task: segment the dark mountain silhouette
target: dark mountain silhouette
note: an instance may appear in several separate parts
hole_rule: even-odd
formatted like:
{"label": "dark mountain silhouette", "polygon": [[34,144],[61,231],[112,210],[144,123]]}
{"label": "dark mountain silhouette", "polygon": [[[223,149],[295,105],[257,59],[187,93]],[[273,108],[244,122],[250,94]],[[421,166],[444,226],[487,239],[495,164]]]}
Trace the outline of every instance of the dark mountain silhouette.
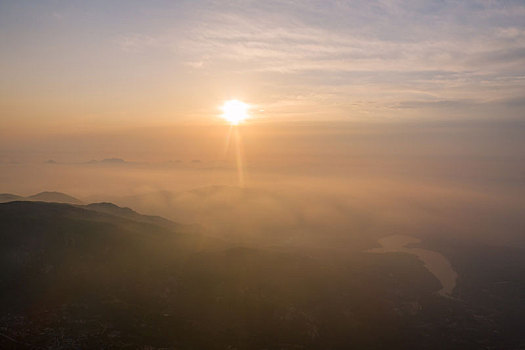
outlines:
{"label": "dark mountain silhouette", "polygon": [[46,192],[41,192],[37,194],[27,197],[28,200],[36,201],[53,202],[63,203],[76,204],[83,204],[80,200],[64,193],[58,192],[52,192],[44,191]]}
{"label": "dark mountain silhouette", "polygon": [[[73,348],[120,348],[129,344],[141,348],[154,343],[156,347],[201,348],[226,348],[232,343],[241,348],[274,348],[279,344],[310,345],[329,340],[322,324],[335,325],[344,315],[336,310],[364,302],[366,281],[353,282],[353,272],[331,270],[311,258],[250,248],[229,247],[222,242],[149,223],[150,218],[107,203],[83,206],[54,203],[21,201],[0,204],[0,279],[6,287],[1,289],[0,306],[3,311],[2,324],[7,326],[2,333],[9,338],[0,338],[0,347],[14,346],[9,339],[24,343],[31,347],[52,347],[61,333],[61,341]],[[429,293],[439,287],[416,259],[404,257],[398,260],[399,268],[412,267],[410,286],[418,285],[421,293]],[[353,325],[364,317],[373,317],[376,332],[392,333],[388,324],[395,325],[388,313],[365,310],[349,315],[348,324]],[[371,335],[359,336],[352,327],[343,329],[358,343],[365,341]],[[315,300],[322,300],[322,309],[309,304]],[[372,302],[385,304],[385,294]],[[371,268],[361,262],[355,266],[365,270]]]}
{"label": "dark mountain silhouette", "polygon": [[77,204],[79,205],[83,203],[78,199],[64,193],[58,192],[51,192],[45,191],[37,194],[26,197],[8,193],[4,193],[0,194],[0,203],[15,201],[34,201],[51,202],[60,203]]}
{"label": "dark mountain silhouette", "polygon": [[1,193],[0,196],[0,203],[7,202],[15,201],[24,200],[24,197],[8,193]]}
{"label": "dark mountain silhouette", "polygon": [[101,202],[99,203],[93,203],[83,206],[84,208],[95,211],[108,214],[141,222],[153,224],[161,226],[166,228],[175,229],[181,228],[183,225],[174,222],[161,217],[160,216],[142,215],[127,207],[120,207],[112,203],[106,202]]}
{"label": "dark mountain silhouette", "polygon": [[[343,259],[312,257],[295,250],[245,247],[185,231],[185,226],[173,224],[162,218],[146,216],[110,203],[97,203],[85,206],[31,201],[0,202],[0,300],[1,348],[84,348],[279,349],[405,349],[414,348],[437,349],[519,348],[523,326],[518,322],[524,311],[521,301],[523,285],[508,282],[501,284],[501,271],[507,271],[507,281],[523,281],[523,254],[459,248],[449,243],[444,246],[460,271],[468,271],[469,276],[458,284],[461,301],[436,295],[441,285],[415,256],[397,253],[383,254],[354,253]],[[472,267],[471,261],[489,267],[489,279]],[[443,332],[447,332],[447,340],[442,339]]]}

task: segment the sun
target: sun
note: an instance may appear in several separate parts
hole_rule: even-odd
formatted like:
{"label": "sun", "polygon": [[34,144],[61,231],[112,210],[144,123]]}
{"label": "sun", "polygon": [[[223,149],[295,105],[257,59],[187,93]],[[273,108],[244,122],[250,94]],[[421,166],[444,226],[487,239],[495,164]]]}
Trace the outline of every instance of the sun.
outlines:
{"label": "sun", "polygon": [[220,116],[227,121],[232,125],[237,125],[249,117],[248,111],[250,106],[242,101],[236,100],[228,100],[222,105],[221,109],[224,113]]}

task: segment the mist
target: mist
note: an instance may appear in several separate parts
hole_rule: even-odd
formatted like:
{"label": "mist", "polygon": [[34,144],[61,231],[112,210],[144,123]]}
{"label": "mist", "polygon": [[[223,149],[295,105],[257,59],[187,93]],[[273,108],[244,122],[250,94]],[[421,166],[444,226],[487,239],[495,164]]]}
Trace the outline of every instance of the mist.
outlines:
{"label": "mist", "polygon": [[465,121],[417,122],[349,123],[330,124],[314,123],[255,124],[241,127],[242,165],[246,181],[240,188],[234,143],[227,141],[228,126],[182,126],[177,129],[139,131],[127,130],[98,134],[93,131],[73,138],[55,135],[52,142],[45,138],[35,139],[31,149],[40,148],[39,153],[23,151],[27,146],[14,145],[23,135],[4,141],[4,148],[12,148],[11,155],[18,154],[21,161],[5,160],[1,165],[1,191],[27,195],[44,190],[60,191],[76,196],[86,203],[105,201],[129,207],[141,213],[162,216],[183,224],[198,224],[207,234],[241,244],[303,248],[313,252],[337,250],[341,253],[363,250],[377,245],[377,238],[394,234],[403,234],[419,237],[449,237],[459,240],[472,240],[496,245],[525,244],[522,234],[525,223],[521,214],[525,206],[523,187],[525,179],[525,141],[521,136],[525,128],[522,122],[509,120],[501,123],[467,120]]}
{"label": "mist", "polygon": [[191,349],[242,350],[425,349],[430,350],[525,349],[525,69],[525,3],[521,0],[489,1],[215,1],[114,1],[0,0],[0,320],[0,349]]}

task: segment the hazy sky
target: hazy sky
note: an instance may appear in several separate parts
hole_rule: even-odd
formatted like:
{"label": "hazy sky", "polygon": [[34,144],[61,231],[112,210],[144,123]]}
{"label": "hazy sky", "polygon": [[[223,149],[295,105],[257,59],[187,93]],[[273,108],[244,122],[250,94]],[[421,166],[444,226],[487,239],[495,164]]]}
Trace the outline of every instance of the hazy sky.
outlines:
{"label": "hazy sky", "polygon": [[[232,222],[242,223],[239,233],[266,231],[267,224],[284,223],[282,231],[288,238],[289,228],[305,227],[322,232],[336,224],[335,231],[383,234],[433,232],[495,238],[505,235],[522,243],[525,172],[525,1],[339,1],[315,0],[199,1],[0,0],[0,191],[27,195],[44,190],[63,191],[80,198],[109,201],[119,196],[168,190],[177,192],[208,185],[242,185],[279,194],[289,190],[289,197],[276,201],[272,194],[250,204],[243,196],[226,206],[223,199],[184,200],[132,208],[185,221],[194,213],[222,222],[228,232]],[[234,131],[219,117],[224,101],[234,98],[250,103],[252,119]],[[118,164],[94,161],[114,157],[126,159]]]}
{"label": "hazy sky", "polygon": [[60,1],[0,1],[0,117],[3,125],[18,129],[93,128],[110,126],[161,125],[168,123],[214,122],[224,99],[237,98],[255,105],[252,116],[269,120],[363,120],[391,118],[521,118],[525,113],[525,3],[521,1],[164,1]]}

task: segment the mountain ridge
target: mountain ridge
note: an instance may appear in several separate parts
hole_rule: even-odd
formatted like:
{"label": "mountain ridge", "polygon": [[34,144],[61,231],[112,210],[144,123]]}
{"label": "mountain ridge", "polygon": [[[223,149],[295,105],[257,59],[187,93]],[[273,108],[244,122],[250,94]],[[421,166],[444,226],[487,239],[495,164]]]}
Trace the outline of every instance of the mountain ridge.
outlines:
{"label": "mountain ridge", "polygon": [[15,201],[32,201],[51,202],[62,203],[75,204],[79,205],[84,203],[81,200],[65,193],[56,191],[44,191],[28,196],[22,196],[10,193],[0,193],[0,203]]}

